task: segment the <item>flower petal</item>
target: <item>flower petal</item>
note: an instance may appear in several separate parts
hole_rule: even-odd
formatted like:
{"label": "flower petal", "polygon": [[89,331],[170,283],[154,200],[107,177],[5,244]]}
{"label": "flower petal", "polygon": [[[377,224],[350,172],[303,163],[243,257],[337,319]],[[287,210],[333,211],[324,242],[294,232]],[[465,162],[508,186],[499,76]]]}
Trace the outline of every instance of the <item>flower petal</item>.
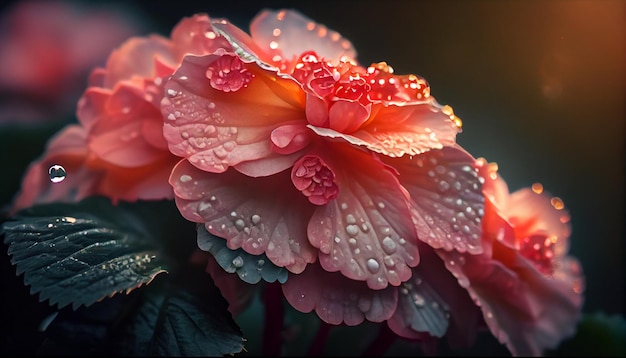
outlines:
{"label": "flower petal", "polygon": [[317,208],[308,226],[309,239],[312,245],[320,249],[319,259],[322,266],[327,271],[341,271],[346,277],[356,280],[365,280],[371,289],[383,289],[389,284],[396,286],[410,277],[411,273],[410,268],[418,264],[419,258],[415,240],[415,233],[407,204],[408,196],[393,173],[372,154],[350,146],[344,143],[327,143],[324,148],[327,152],[319,154],[334,172],[339,192],[337,198]]}
{"label": "flower petal", "polygon": [[[469,278],[468,290],[474,299],[479,303],[485,320],[489,328],[496,338],[507,346],[513,355],[528,356],[537,356],[543,354],[545,349],[552,349],[564,338],[574,334],[582,303],[582,297],[574,291],[569,283],[543,275],[511,248],[496,241],[494,245],[494,261],[490,264],[476,260],[485,260],[481,255],[471,256],[465,255],[465,263],[462,273]],[[454,252],[439,252],[444,260],[451,255],[458,255]],[[453,268],[451,272],[460,272]]]}
{"label": "flower petal", "polygon": [[434,248],[455,249],[461,252],[467,251],[474,254],[481,252],[480,238],[482,229],[481,220],[484,213],[484,197],[482,193],[482,185],[477,174],[477,165],[473,157],[459,147],[447,147],[440,150],[433,150],[412,158],[408,157],[393,159],[387,159],[386,162],[398,170],[400,182],[408,191],[411,196],[413,219],[417,229],[419,239],[427,243]]}
{"label": "flower petal", "polygon": [[[120,84],[111,92],[106,89],[94,88],[87,90],[87,94],[81,102],[81,106],[92,107],[92,109],[84,109],[82,113],[98,113],[98,120],[92,123],[89,132],[89,147],[91,151],[102,159],[113,164],[123,167],[138,167],[154,162],[163,156],[164,152],[161,148],[156,148],[143,138],[143,121],[153,121],[157,123],[162,123],[160,111],[149,102],[145,101],[143,91],[132,86]],[[108,91],[109,95],[104,104],[104,108],[101,109],[103,97]],[[88,95],[94,92],[99,92],[99,95]],[[99,102],[92,103],[93,98]]]}
{"label": "flower petal", "polygon": [[323,321],[330,324],[337,325],[344,323],[349,326],[354,326],[360,324],[366,319],[373,322],[381,322],[389,318],[396,309],[397,299],[397,290],[393,287],[381,290],[371,290],[362,282],[351,280],[338,273],[330,273],[325,271],[317,264],[310,264],[305,271],[297,275],[290,275],[286,283],[282,285],[283,292],[288,302],[298,311],[307,313],[314,310]]}
{"label": "flower petal", "polygon": [[265,254],[276,266],[285,267],[293,273],[302,272],[307,264],[316,261],[316,251],[306,240],[306,225],[312,213],[312,207],[291,185],[288,171],[267,177],[251,178],[232,170],[219,174],[207,173],[196,168],[186,160],[181,160],[173,170],[169,181],[175,192],[177,206],[184,217],[191,221],[204,224],[209,233],[226,239],[231,250],[240,248],[253,255]]}
{"label": "flower petal", "polygon": [[218,35],[213,28],[212,21],[208,15],[204,14],[196,14],[189,17],[183,18],[172,31],[171,37],[173,52],[177,59],[181,59],[186,55],[191,53],[197,55],[214,53],[221,48],[229,50],[231,49],[229,42],[224,38]]}
{"label": "flower petal", "polygon": [[554,250],[557,256],[562,256],[569,250],[569,238],[571,231],[568,212],[565,208],[561,199],[549,196],[551,195],[544,191],[538,194],[534,192],[529,188],[523,188],[510,194],[509,203],[503,214],[513,223],[517,233],[516,237],[527,237],[534,233],[549,233],[555,244]]}
{"label": "flower petal", "polygon": [[287,61],[293,61],[304,52],[313,50],[325,60],[336,64],[343,57],[351,59],[356,59],[356,52],[351,43],[335,31],[329,29],[323,25],[314,22],[298,12],[291,10],[264,10],[255,17],[251,23],[250,32],[255,43],[261,47],[269,50],[271,57],[277,56]]}
{"label": "flower petal", "polygon": [[393,317],[388,322],[390,328],[398,334],[404,337],[417,339],[422,338],[424,333],[440,338],[445,334],[448,328],[449,307],[441,298],[433,287],[428,283],[423,281],[419,275],[413,275],[410,280],[401,285],[398,303],[398,307]]}
{"label": "flower petal", "polygon": [[226,240],[211,234],[207,231],[203,225],[198,225],[198,231],[197,240],[198,246],[201,250],[210,252],[221,267],[228,273],[237,273],[240,279],[249,284],[256,284],[262,280],[270,283],[277,281],[284,283],[287,279],[288,275],[286,270],[282,267],[278,267],[267,261],[266,254],[256,255],[251,255],[241,249],[231,250],[226,247]]}
{"label": "flower petal", "polygon": [[411,156],[420,154],[432,149],[439,149],[445,146],[451,146],[455,144],[456,136],[460,129],[452,118],[451,111],[448,106],[441,107],[430,96],[431,100],[421,103],[403,106],[374,104],[372,107],[370,120],[358,130],[349,134],[341,133],[328,128],[309,126],[314,132],[321,136],[333,138],[341,138],[352,144],[366,147],[371,150],[392,157]]}
{"label": "flower petal", "polygon": [[421,340],[428,336],[441,337],[445,334],[451,346],[467,348],[472,345],[478,331],[481,317],[481,313],[463,287],[459,286],[456,279],[445,267],[443,262],[433,249],[425,244],[419,244],[421,261],[419,265],[413,269],[413,275],[410,280],[404,283],[398,288],[399,292],[398,308],[394,314],[387,322],[390,328],[397,334],[405,338]]}
{"label": "flower petal", "polygon": [[103,82],[103,88],[112,88],[117,83],[124,80],[128,80],[134,77],[150,78],[154,77],[155,71],[155,58],[157,56],[168,63],[174,68],[176,63],[172,53],[171,42],[167,39],[157,35],[151,35],[148,37],[133,37],[124,42],[121,46],[111,53],[106,64],[106,75]]}
{"label": "flower petal", "polygon": [[[273,152],[270,138],[273,130],[282,125],[304,120],[304,96],[296,82],[275,77],[271,72],[266,72],[253,65],[246,65],[246,69],[255,76],[247,86],[234,92],[225,92],[213,88],[206,76],[207,67],[220,58],[217,54],[199,57],[187,56],[181,66],[166,84],[166,96],[162,102],[162,111],[165,118],[164,135],[173,154],[188,158],[194,165],[203,170],[218,173],[243,162],[269,158],[276,158],[282,155]],[[265,172],[257,172],[257,176],[276,174],[275,168],[271,167]],[[289,161],[288,165],[277,166],[283,169],[293,163],[294,158],[286,157]]]}

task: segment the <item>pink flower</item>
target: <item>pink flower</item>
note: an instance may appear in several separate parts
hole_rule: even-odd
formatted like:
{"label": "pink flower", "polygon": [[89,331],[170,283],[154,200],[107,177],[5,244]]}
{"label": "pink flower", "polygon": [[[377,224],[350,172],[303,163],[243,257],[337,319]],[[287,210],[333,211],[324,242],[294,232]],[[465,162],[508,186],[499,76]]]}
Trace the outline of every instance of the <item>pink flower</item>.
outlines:
{"label": "pink flower", "polygon": [[540,355],[547,349],[555,348],[565,338],[573,334],[581,312],[584,281],[579,262],[568,255],[570,230],[569,217],[560,198],[551,198],[540,185],[522,189],[509,194],[506,183],[497,174],[497,166],[479,160],[480,174],[485,182],[483,189],[486,197],[485,215],[483,219],[482,254],[470,255],[449,251],[437,250],[437,254],[443,259],[448,270],[457,278],[460,285],[466,288],[482,311],[484,319],[492,333],[515,355]]}
{"label": "pink flower", "polygon": [[419,240],[434,247],[473,253],[480,253],[480,215],[483,199],[476,171],[472,169],[473,158],[453,146],[461,123],[448,106],[441,106],[434,99],[425,80],[413,75],[397,76],[385,62],[362,68],[355,60],[356,54],[350,43],[335,32],[292,11],[264,11],[252,21],[251,37],[225,20],[214,20],[215,40],[227,40],[230,44],[210,54],[186,56],[166,85],[162,108],[165,119],[164,134],[172,153],[184,158],[175,167],[170,178],[179,210],[189,220],[203,224],[210,233],[226,240],[230,249],[240,248],[253,255],[265,254],[272,263],[293,273],[307,275],[306,266],[318,261],[320,270],[338,273],[356,282],[364,281],[375,296],[391,286],[399,286],[411,277],[411,270],[419,264]]}
{"label": "pink flower", "polygon": [[3,26],[0,33],[0,88],[4,93],[13,96],[12,101],[3,104],[0,114],[0,122],[21,122],[38,119],[45,120],[57,119],[55,115],[63,115],[74,110],[76,101],[84,87],[85,80],[90,70],[95,66],[103,64],[110,51],[130,36],[139,32],[143,26],[138,17],[134,18],[134,14],[118,6],[100,7],[84,5],[67,1],[49,1],[23,0],[15,3],[4,15],[1,20]]}
{"label": "pink flower", "polygon": [[[38,203],[56,201],[76,201],[90,195],[105,195],[114,201],[123,200],[154,199],[173,198],[173,192],[168,180],[171,170],[179,159],[170,153],[163,135],[163,119],[160,109],[160,101],[163,96],[164,79],[171,75],[185,54],[213,52],[221,42],[208,39],[205,34],[212,30],[207,16],[197,15],[183,20],[173,29],[170,39],[155,35],[130,38],[110,55],[104,68],[96,68],[91,75],[89,84],[78,104],[77,114],[80,124],[70,126],[57,135],[48,145],[46,153],[38,160],[31,164],[24,179],[21,191],[15,200],[13,211]],[[56,164],[64,166],[67,171],[67,179],[59,183],[51,183],[48,177],[48,168]]]}

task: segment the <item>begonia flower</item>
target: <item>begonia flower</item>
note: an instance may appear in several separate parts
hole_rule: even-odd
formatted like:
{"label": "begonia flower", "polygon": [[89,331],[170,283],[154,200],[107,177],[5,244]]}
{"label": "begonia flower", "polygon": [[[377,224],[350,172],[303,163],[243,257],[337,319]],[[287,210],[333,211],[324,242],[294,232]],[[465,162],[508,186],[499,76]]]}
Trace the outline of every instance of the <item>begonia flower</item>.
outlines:
{"label": "begonia flower", "polygon": [[476,254],[480,252],[480,216],[483,200],[477,174],[472,168],[473,158],[454,146],[461,124],[450,108],[435,101],[425,80],[414,75],[398,76],[386,62],[364,67],[357,64],[351,44],[337,33],[313,22],[295,11],[263,11],[252,22],[250,36],[225,20],[214,20],[212,24],[218,39],[227,40],[230,45],[206,55],[187,55],[166,84],[162,108],[165,121],[164,134],[172,153],[184,158],[175,167],[170,178],[178,207],[185,218],[205,225],[207,231],[226,240],[230,249],[242,249],[253,255],[265,254],[273,264],[298,274],[316,260],[324,271],[340,273],[349,279],[365,282],[371,290],[380,290],[400,285],[411,277],[411,269],[419,264],[419,240],[434,247]]}
{"label": "begonia flower", "polygon": [[[578,261],[569,255],[570,219],[561,200],[546,193],[540,185],[511,192],[494,165],[474,157],[455,141],[462,124],[451,108],[436,101],[426,80],[416,75],[398,75],[386,61],[362,66],[351,43],[340,34],[293,11],[264,11],[252,20],[249,34],[225,20],[199,14],[182,19],[167,38],[159,35],[131,38],[111,53],[104,67],[93,70],[77,108],[78,124],[71,124],[52,137],[42,157],[29,166],[11,210],[16,211],[40,203],[78,201],[94,194],[108,197],[112,202],[173,199],[181,215],[197,228],[196,247],[186,263],[203,266],[230,305],[230,314],[240,315],[252,301],[257,287],[264,287],[266,316],[276,318],[265,332],[275,333],[282,324],[282,297],[298,312],[313,312],[324,324],[355,326],[367,321],[381,324],[381,331],[423,343],[427,354],[442,337],[454,348],[470,347],[481,329],[487,329],[514,355],[540,355],[573,333],[583,304],[584,277]],[[65,180],[52,180],[47,168],[61,164],[67,172]],[[280,343],[275,334],[268,346]]]}
{"label": "begonia flower", "polygon": [[[212,27],[207,16],[197,15],[182,20],[173,30],[170,38],[155,35],[131,38],[111,53],[104,68],[97,68],[92,71],[87,88],[78,103],[77,114],[79,125],[71,125],[64,129],[49,143],[46,151],[41,158],[30,165],[24,178],[21,191],[15,200],[12,211],[38,203],[57,201],[77,201],[89,195],[104,195],[115,201],[122,200],[154,199],[173,198],[173,192],[168,180],[170,173],[178,158],[170,153],[163,135],[163,120],[160,109],[160,101],[163,95],[164,79],[171,74],[186,54],[211,52],[223,45],[220,41],[207,38],[204,33]],[[58,183],[51,183],[47,176],[48,168],[56,164],[66,167],[68,179]]]}

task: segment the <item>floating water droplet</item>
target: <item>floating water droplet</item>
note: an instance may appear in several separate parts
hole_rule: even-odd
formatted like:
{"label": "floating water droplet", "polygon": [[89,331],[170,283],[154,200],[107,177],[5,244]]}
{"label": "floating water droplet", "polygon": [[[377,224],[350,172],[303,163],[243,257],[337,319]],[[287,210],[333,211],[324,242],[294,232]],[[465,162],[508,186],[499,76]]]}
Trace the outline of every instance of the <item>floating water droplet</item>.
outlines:
{"label": "floating water droplet", "polygon": [[48,171],[51,183],[58,183],[63,181],[66,177],[66,170],[60,165],[52,165],[49,169]]}

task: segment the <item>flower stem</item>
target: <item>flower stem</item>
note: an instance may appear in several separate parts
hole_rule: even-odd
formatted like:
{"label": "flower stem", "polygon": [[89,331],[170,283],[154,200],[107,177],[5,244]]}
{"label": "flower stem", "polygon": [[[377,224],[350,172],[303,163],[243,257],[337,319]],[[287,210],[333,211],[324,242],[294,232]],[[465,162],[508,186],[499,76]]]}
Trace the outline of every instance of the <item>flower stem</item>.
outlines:
{"label": "flower stem", "polygon": [[282,334],[284,318],[284,308],[282,298],[282,290],[278,282],[264,284],[263,290],[263,297],[265,312],[265,319],[263,335],[262,354],[265,356],[280,356],[282,343]]}
{"label": "flower stem", "polygon": [[324,351],[327,339],[332,325],[320,320],[320,324],[317,331],[316,335],[310,345],[307,355],[310,356],[322,356]]}
{"label": "flower stem", "polygon": [[394,342],[397,337],[395,333],[388,328],[387,324],[383,323],[384,324],[380,324],[380,328],[377,336],[371,343],[367,349],[363,352],[362,356],[382,356]]}

